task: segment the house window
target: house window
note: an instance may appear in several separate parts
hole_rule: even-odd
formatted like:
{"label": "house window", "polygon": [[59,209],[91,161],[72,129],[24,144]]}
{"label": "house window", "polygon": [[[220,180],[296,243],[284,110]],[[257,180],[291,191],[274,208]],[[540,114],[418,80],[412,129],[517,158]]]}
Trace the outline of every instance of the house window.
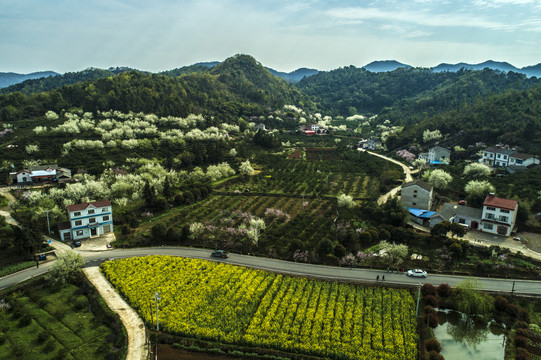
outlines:
{"label": "house window", "polygon": [[93,224],[91,223],[96,223],[96,218],[90,218],[89,221],[89,223]]}
{"label": "house window", "polygon": [[82,225],[82,221],[80,220],[76,220],[75,222],[75,226],[81,226]]}
{"label": "house window", "polygon": [[500,209],[500,212],[505,213],[509,213],[509,210]]}
{"label": "house window", "polygon": [[466,223],[465,219],[461,218],[459,220],[460,225],[461,224],[465,224]]}
{"label": "house window", "polygon": [[105,208],[102,208],[102,212],[107,212],[109,210],[106,206]]}
{"label": "house window", "polygon": [[493,224],[488,223],[484,223],[483,226],[484,229],[488,230],[492,230],[493,228]]}
{"label": "house window", "polygon": [[103,221],[109,221],[109,216],[107,215],[108,216],[103,216]]}
{"label": "house window", "polygon": [[417,193],[417,190],[414,190],[414,193]]}
{"label": "house window", "polygon": [[487,219],[495,219],[495,215],[490,213],[487,213],[486,216]]}
{"label": "house window", "polygon": [[414,198],[418,197],[416,196],[418,195],[413,195]]}
{"label": "house window", "polygon": [[79,230],[77,231],[76,232],[77,237],[78,236],[82,236],[83,234],[83,230]]}
{"label": "house window", "polygon": [[74,217],[81,216],[81,212],[74,212],[73,215]]}
{"label": "house window", "polygon": [[519,159],[516,159],[516,164],[523,164],[523,161]]}
{"label": "house window", "polygon": [[507,160],[507,155],[504,155],[503,158],[505,160]]}
{"label": "house window", "polygon": [[493,207],[487,207],[487,210],[491,211],[495,211],[496,209]]}
{"label": "house window", "polygon": [[89,211],[88,209],[88,214],[94,214],[95,212],[95,210],[94,209],[90,209]]}
{"label": "house window", "polygon": [[416,205],[416,203],[414,202],[411,204]]}
{"label": "house window", "polygon": [[508,217],[506,216],[501,216],[500,215],[499,220],[503,222],[507,222],[508,221]]}
{"label": "house window", "polygon": [[501,154],[498,154],[497,157],[498,159],[501,158]]}
{"label": "house window", "polygon": [[485,152],[484,155],[486,157],[488,157],[488,153]]}

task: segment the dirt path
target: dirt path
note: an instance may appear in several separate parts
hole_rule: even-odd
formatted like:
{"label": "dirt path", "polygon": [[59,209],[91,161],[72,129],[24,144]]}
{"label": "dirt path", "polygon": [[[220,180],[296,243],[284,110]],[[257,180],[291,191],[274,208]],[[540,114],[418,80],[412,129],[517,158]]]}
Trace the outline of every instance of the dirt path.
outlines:
{"label": "dirt path", "polygon": [[[405,174],[405,182],[413,181],[412,172],[410,168],[404,164],[396,160],[383,155],[366,150],[363,151],[370,154],[381,158],[401,166]],[[401,189],[402,185],[401,185],[394,188],[385,194],[381,195],[378,199],[377,203],[380,205],[386,202],[390,198],[396,195]]]}
{"label": "dirt path", "polygon": [[101,273],[98,267],[88,267],[83,269],[85,274],[98,291],[107,304],[113,311],[119,315],[122,322],[126,328],[128,335],[128,350],[126,360],[146,360],[148,356],[148,348],[145,342],[145,330],[143,322],[136,312],[125,302]]}

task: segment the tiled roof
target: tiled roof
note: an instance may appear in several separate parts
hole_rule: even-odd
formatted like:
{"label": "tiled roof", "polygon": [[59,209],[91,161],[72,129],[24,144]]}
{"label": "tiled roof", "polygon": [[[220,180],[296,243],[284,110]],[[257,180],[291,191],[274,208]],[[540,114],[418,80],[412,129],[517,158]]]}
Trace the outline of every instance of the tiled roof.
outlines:
{"label": "tiled roof", "polygon": [[99,207],[110,206],[111,202],[108,200],[101,200],[103,201],[98,201],[86,203],[76,204],[67,206],[67,211],[70,212],[83,210],[87,209],[91,204],[95,207]]}
{"label": "tiled roof", "polygon": [[534,157],[533,155],[521,153],[516,153],[511,156],[514,158],[522,159],[525,160]]}
{"label": "tiled roof", "polygon": [[487,195],[483,204],[483,206],[488,206],[493,207],[510,210],[515,210],[518,204],[517,200],[513,200],[501,198],[496,197],[492,195]]}
{"label": "tiled roof", "polygon": [[413,180],[415,181],[408,182],[403,184],[402,187],[403,188],[411,186],[416,185],[428,191],[432,191],[433,187],[429,184],[422,180]]}
{"label": "tiled roof", "polygon": [[70,222],[60,222],[62,223],[58,223],[58,230],[63,230],[70,229],[71,227],[71,226]]}
{"label": "tiled roof", "polygon": [[482,210],[480,209],[466,206],[449,203],[445,203],[441,209],[437,211],[436,215],[440,215],[444,218],[448,220],[454,216],[458,215],[460,216],[467,217],[475,219],[481,219],[482,215]]}
{"label": "tiled roof", "polygon": [[500,153],[498,154],[511,155],[516,153],[516,150],[498,148],[496,147],[489,147],[483,150],[485,152]]}

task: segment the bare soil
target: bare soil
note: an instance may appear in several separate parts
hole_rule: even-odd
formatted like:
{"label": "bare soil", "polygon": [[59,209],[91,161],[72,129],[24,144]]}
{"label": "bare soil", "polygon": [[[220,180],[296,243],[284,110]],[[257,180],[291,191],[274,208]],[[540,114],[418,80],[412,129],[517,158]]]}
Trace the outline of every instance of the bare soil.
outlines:
{"label": "bare soil", "polygon": [[[219,355],[211,354],[200,352],[192,352],[182,349],[176,349],[169,345],[159,344],[158,347],[158,358],[161,360],[175,360],[179,359],[188,360],[233,360],[242,359],[239,357],[233,357],[225,355]],[[155,358],[155,354],[152,351],[151,358],[153,359]]]}

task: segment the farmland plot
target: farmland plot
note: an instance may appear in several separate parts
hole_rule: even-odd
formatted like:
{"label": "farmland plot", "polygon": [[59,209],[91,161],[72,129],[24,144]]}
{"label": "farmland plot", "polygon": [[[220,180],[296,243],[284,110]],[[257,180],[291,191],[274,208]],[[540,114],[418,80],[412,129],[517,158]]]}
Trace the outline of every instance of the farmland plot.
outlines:
{"label": "farmland plot", "polygon": [[160,324],[165,331],[177,334],[234,344],[249,345],[334,359],[417,359],[417,336],[414,312],[414,302],[410,293],[403,290],[355,286],[350,284],[332,283],[287,276],[209,261],[166,256],[149,256],[140,258],[123,259],[102,263],[102,270],[111,282],[147,322],[154,322],[150,300],[156,291],[161,292],[160,313]]}

